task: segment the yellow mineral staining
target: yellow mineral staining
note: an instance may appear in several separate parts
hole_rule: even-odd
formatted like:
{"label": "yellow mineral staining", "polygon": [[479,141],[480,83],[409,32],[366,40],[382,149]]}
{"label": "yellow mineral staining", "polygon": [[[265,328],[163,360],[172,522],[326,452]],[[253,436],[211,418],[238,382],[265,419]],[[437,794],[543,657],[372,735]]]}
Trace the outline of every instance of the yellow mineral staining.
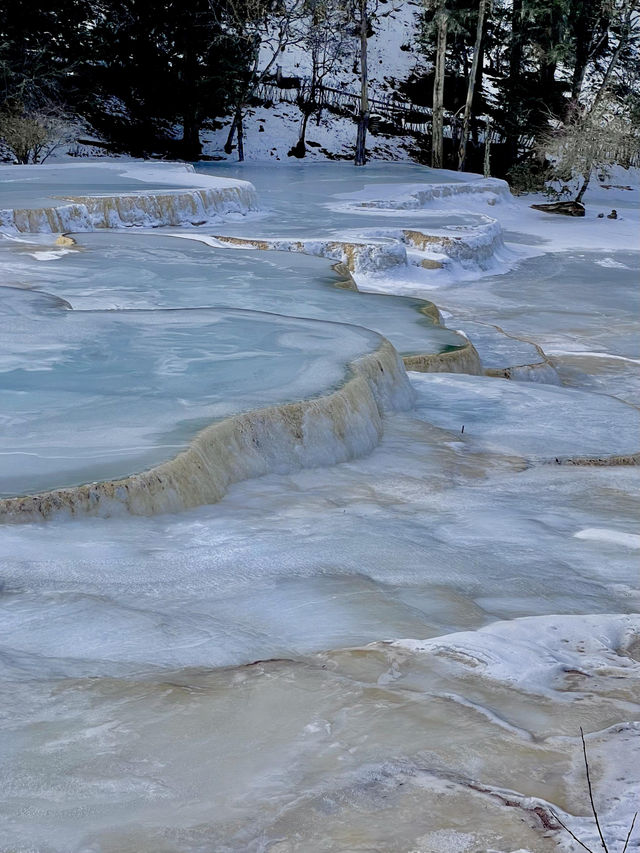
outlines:
{"label": "yellow mineral staining", "polygon": [[462,241],[459,237],[453,238],[434,235],[429,235],[419,231],[413,230],[403,230],[403,237],[406,242],[418,249],[422,251],[427,251],[434,246],[441,247],[450,247]]}
{"label": "yellow mineral staining", "polygon": [[275,247],[265,240],[249,238],[243,238],[221,235],[214,235],[214,239],[215,239],[222,243],[240,247],[244,247],[262,250],[269,250]]}
{"label": "yellow mineral staining", "polygon": [[472,375],[483,375],[483,369],[479,355],[471,342],[467,341],[464,346],[443,353],[429,354],[419,354],[402,357],[406,370],[421,372],[452,373],[460,373]]}
{"label": "yellow mineral staining", "polygon": [[341,289],[354,291],[358,291],[357,285],[348,267],[342,262],[340,261],[332,264],[332,268],[341,278],[341,280],[337,282],[335,286]]}
{"label": "yellow mineral staining", "polygon": [[439,311],[438,307],[434,303],[425,301],[419,310],[423,314],[431,319],[435,324],[440,325],[442,324],[442,318]]}
{"label": "yellow mineral staining", "polygon": [[384,269],[399,263],[398,257],[394,253],[389,251],[393,244],[369,244],[365,242],[358,242],[314,239],[302,240],[241,238],[224,235],[211,235],[217,240],[224,244],[242,247],[247,247],[264,250],[285,251],[329,258],[341,263],[351,273],[357,272],[362,263],[375,256],[377,264]]}
{"label": "yellow mineral staining", "polygon": [[72,246],[76,245],[76,240],[73,238],[65,234],[61,234],[55,241],[55,244],[59,246]]}
{"label": "yellow mineral staining", "polygon": [[22,233],[62,232],[128,226],[159,225],[179,225],[197,218],[201,223],[214,214],[227,212],[230,208],[245,212],[256,207],[255,191],[249,184],[171,192],[155,192],[110,196],[72,196],[61,198],[64,203],[59,206],[27,209],[10,209],[3,211],[3,225],[11,227]]}

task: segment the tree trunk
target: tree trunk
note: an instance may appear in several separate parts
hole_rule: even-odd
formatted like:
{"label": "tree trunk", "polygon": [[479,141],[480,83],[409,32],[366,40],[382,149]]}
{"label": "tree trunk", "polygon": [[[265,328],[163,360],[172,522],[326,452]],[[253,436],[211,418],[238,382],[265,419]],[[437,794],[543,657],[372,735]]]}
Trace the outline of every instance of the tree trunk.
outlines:
{"label": "tree trunk", "polygon": [[194,82],[198,80],[198,72],[197,60],[192,50],[187,47],[184,56],[182,70],[180,74],[181,84],[181,94],[183,106],[183,123],[182,156],[190,160],[198,160],[202,153],[202,148],[199,137],[200,128],[199,105],[197,98],[198,89]]}
{"label": "tree trunk", "polygon": [[491,135],[491,128],[490,119],[487,117],[485,127],[484,150],[484,155],[483,174],[485,178],[490,177],[490,157]]}
{"label": "tree trunk", "polygon": [[225,141],[224,150],[226,154],[231,154],[233,147],[233,142],[237,128],[238,110],[236,109],[226,142]]}
{"label": "tree trunk", "polygon": [[628,42],[631,30],[631,20],[633,4],[629,3],[622,29],[620,33],[618,45],[612,56],[602,81],[591,108],[589,112],[594,112],[601,102],[620,57],[621,54]]}
{"label": "tree trunk", "polygon": [[546,20],[539,39],[540,44],[543,49],[539,67],[540,83],[543,93],[552,92],[555,84],[555,76],[557,68],[557,50],[563,39],[563,24],[559,7],[555,4],[551,3],[546,13]]}
{"label": "tree trunk", "polygon": [[579,99],[583,84],[588,62],[588,57],[585,55],[577,54],[572,80],[571,100],[575,102]]}
{"label": "tree trunk", "polygon": [[523,0],[512,0],[512,30],[509,60],[509,106],[510,120],[506,135],[506,144],[510,166],[516,162],[518,156],[519,136],[519,120],[520,102],[519,92],[521,81],[521,77],[523,46]]}
{"label": "tree trunk", "polygon": [[233,120],[224,147],[225,154],[231,154],[233,147],[233,142],[236,132],[238,135],[238,161],[244,161],[244,143],[243,110],[257,86],[270,69],[275,59],[275,53],[274,57],[259,77],[257,72],[259,64],[259,39],[254,36],[253,55],[253,64],[250,74],[249,81],[242,92],[240,93],[236,102]]}
{"label": "tree trunk", "polygon": [[360,10],[360,67],[361,89],[360,109],[355,156],[355,166],[362,166],[366,165],[366,138],[369,120],[368,75],[367,39],[368,31],[367,0],[359,0]]}
{"label": "tree trunk", "polygon": [[592,170],[592,164],[590,163],[587,170],[581,187],[576,197],[575,202],[582,203],[582,201],[590,182]]}
{"label": "tree trunk", "polygon": [[304,158],[306,153],[306,131],[309,118],[311,114],[311,105],[307,104],[304,111],[300,134],[297,143],[288,151],[288,156],[293,156],[299,158]]}
{"label": "tree trunk", "polygon": [[432,167],[440,169],[443,167],[443,137],[444,85],[448,20],[448,14],[445,8],[444,0],[440,0],[438,10],[436,14],[437,22],[437,48],[434,78],[432,122]]}
{"label": "tree trunk", "polygon": [[186,160],[195,160],[199,159],[202,153],[202,146],[199,138],[200,124],[194,110],[188,109],[183,117],[183,126],[182,153]]}
{"label": "tree trunk", "polygon": [[237,129],[237,139],[238,161],[243,163],[244,159],[244,132],[242,111],[238,110],[236,125]]}
{"label": "tree trunk", "polygon": [[[491,0],[487,0],[486,11],[482,36],[479,53],[478,63],[474,91],[474,98],[472,102],[472,115],[475,106],[477,112],[478,103],[477,102],[482,93],[486,52],[487,15],[491,10]],[[479,140],[479,129],[477,123],[471,126],[471,135],[477,146]]]}
{"label": "tree trunk", "polygon": [[301,147],[304,152],[305,149],[307,124],[310,116],[310,111],[305,111],[303,118],[300,135],[298,143]]}
{"label": "tree trunk", "polygon": [[471,69],[468,80],[467,94],[464,111],[462,131],[460,142],[459,153],[458,170],[463,171],[465,167],[467,143],[468,142],[470,121],[479,60],[481,53],[484,25],[484,21],[486,10],[487,0],[480,0],[478,10],[478,17],[473,57]]}
{"label": "tree trunk", "polygon": [[586,3],[582,0],[575,0],[570,8],[569,19],[573,21],[572,26],[575,45],[575,59],[572,77],[571,100],[577,102],[581,94],[584,80],[589,63],[594,57],[598,55],[607,40],[610,20],[610,12],[602,0]]}

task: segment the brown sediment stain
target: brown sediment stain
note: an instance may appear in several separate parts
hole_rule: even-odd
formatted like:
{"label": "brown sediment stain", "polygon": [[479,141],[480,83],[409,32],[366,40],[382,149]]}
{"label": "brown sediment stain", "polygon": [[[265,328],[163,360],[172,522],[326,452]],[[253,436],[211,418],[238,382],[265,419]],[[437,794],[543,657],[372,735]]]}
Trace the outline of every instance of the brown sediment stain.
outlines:
{"label": "brown sediment stain", "polygon": [[[403,241],[421,251],[429,251],[444,255],[453,260],[463,261],[467,260],[486,261],[493,255],[496,249],[502,242],[502,232],[498,224],[494,219],[484,225],[470,228],[470,234],[463,236],[450,236],[439,234],[430,234],[413,229],[405,229],[401,231]],[[438,269],[443,267],[444,263],[437,259],[425,258],[419,264],[426,269]]]}
{"label": "brown sediment stain", "polygon": [[442,318],[439,309],[433,302],[423,301],[423,304],[420,306],[419,311],[432,320],[436,325],[442,325]]}
{"label": "brown sediment stain", "polygon": [[493,788],[468,779],[466,785],[470,789],[496,799],[508,807],[519,809],[525,815],[535,816],[543,830],[554,832],[561,831],[562,828],[551,808],[546,804],[536,802],[533,798],[520,795],[515,793]]}
{"label": "brown sediment stain", "polygon": [[327,464],[327,437],[333,436],[333,462],[345,461],[371,451],[382,437],[382,414],[386,409],[407,408],[413,393],[397,352],[385,338],[378,349],[356,359],[348,365],[348,377],[340,388],[322,396],[236,415],[210,425],[196,435],[186,449],[173,459],[147,470],[124,478],[59,489],[33,495],[0,499],[0,519],[10,522],[40,521],[59,514],[108,516],[124,510],[134,515],[152,515],[218,502],[232,483],[281,469],[285,459],[293,469]]}
{"label": "brown sediment stain", "polygon": [[640,451],[632,454],[618,454],[607,456],[597,456],[555,457],[552,464],[563,465],[569,465],[587,467],[628,466],[635,466],[640,465]]}
{"label": "brown sediment stain", "polygon": [[341,279],[335,283],[335,286],[341,289],[359,292],[357,285],[348,267],[341,261],[332,264],[332,268]]}
{"label": "brown sediment stain", "polygon": [[457,373],[473,375],[484,375],[480,357],[470,340],[463,346],[440,353],[407,355],[402,358],[406,369],[411,371],[441,373]]}
{"label": "brown sediment stain", "polygon": [[61,246],[74,246],[78,244],[75,239],[67,234],[62,234],[55,240],[55,244]]}
{"label": "brown sediment stain", "polygon": [[502,368],[486,368],[483,374],[489,377],[509,379],[518,379],[518,373],[528,371],[535,373],[547,371],[555,371],[555,369],[546,359],[545,361]]}
{"label": "brown sediment stain", "polygon": [[[391,232],[386,242],[368,242],[364,240],[351,241],[311,238],[305,240],[240,238],[222,235],[213,235],[215,239],[230,245],[245,246],[262,249],[299,252],[341,260],[351,272],[356,272],[362,260],[366,258],[376,269],[385,269],[400,264],[406,260],[398,249],[404,242],[422,251],[436,251],[454,259],[466,260],[476,258],[482,261],[490,256],[501,239],[501,232],[488,225],[484,230],[476,229],[473,245],[461,236],[430,235],[420,231],[408,229],[402,230],[398,240],[398,232]],[[441,269],[445,263],[438,259],[424,258],[419,264],[426,269]]]}
{"label": "brown sediment stain", "polygon": [[420,231],[408,229],[403,229],[403,234],[404,240],[419,250],[426,251],[430,249],[435,245],[439,247],[450,247],[456,244],[456,240],[459,244],[463,238],[457,237],[452,238],[444,236],[430,235]]}
{"label": "brown sediment stain", "polygon": [[242,238],[230,236],[214,235],[214,239],[226,244],[252,248],[260,250],[269,250],[273,248],[267,241],[250,238]]}

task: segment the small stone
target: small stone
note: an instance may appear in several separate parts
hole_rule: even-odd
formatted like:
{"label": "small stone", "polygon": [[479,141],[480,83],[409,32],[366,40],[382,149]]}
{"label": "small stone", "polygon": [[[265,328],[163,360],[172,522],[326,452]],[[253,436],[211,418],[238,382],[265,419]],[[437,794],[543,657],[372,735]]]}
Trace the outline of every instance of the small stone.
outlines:
{"label": "small stone", "polygon": [[601,218],[600,219],[604,218],[604,212],[603,214],[602,212],[598,214],[597,218]]}
{"label": "small stone", "polygon": [[616,219],[618,218],[617,213],[618,212],[614,209],[612,209],[611,213],[606,217],[609,219]]}

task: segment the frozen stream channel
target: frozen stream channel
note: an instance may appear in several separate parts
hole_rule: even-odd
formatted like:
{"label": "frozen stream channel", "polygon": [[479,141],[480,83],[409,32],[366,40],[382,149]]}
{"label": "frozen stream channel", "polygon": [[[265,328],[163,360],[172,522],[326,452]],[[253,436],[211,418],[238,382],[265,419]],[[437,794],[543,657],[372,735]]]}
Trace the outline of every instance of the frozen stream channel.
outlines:
{"label": "frozen stream channel", "polygon": [[[216,173],[254,183],[262,212],[249,189],[221,208],[211,196],[204,226],[173,205],[136,224],[174,227],[112,230],[86,218],[65,246],[45,227],[20,231],[10,215],[0,238],[2,337],[3,494],[12,495],[124,474],[163,462],[211,420],[306,398],[321,399],[344,387],[353,365],[380,351],[382,333],[402,355],[463,351],[465,338],[436,324],[423,299],[437,303],[452,330],[465,330],[489,369],[540,382],[443,372],[398,373],[371,386],[373,411],[357,404],[352,433],[336,430],[334,414],[307,412],[311,441],[275,442],[266,475],[234,483],[218,503],[142,517],[118,510],[112,517],[67,517],[0,527],[0,641],[2,789],[0,851],[48,853],[348,853],[523,853],[580,849],[556,822],[555,813],[589,846],[597,844],[584,781],[579,726],[585,731],[600,818],[612,849],[621,851],[640,787],[640,618],[637,457],[637,257],[623,228],[635,229],[637,195],[627,206],[618,232],[596,232],[597,221],[561,223],[575,232],[557,239],[497,185],[470,192],[434,189],[444,176],[419,167],[377,163],[360,172],[347,165],[203,166],[211,194]],[[135,174],[86,172],[74,196],[188,192],[201,178],[157,174],[143,193]],[[39,209],[55,190],[6,184],[4,208]],[[266,251],[219,241],[226,236],[265,241]],[[126,204],[129,216],[147,216],[147,201]],[[326,248],[329,242],[365,246],[355,252]],[[346,276],[361,292],[335,287]]]}

